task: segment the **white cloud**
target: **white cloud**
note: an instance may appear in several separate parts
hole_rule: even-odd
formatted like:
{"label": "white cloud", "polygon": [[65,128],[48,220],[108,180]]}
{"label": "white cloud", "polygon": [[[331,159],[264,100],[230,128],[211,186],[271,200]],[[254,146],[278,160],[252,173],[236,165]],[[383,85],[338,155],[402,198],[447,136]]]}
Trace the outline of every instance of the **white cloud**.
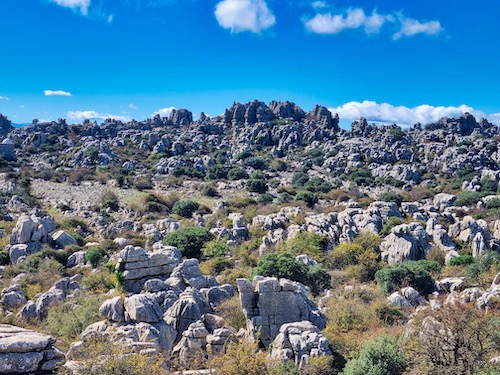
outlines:
{"label": "white cloud", "polygon": [[69,97],[73,96],[72,93],[66,91],[60,90],[44,90],[44,95],[47,96],[64,96]]}
{"label": "white cloud", "polygon": [[420,21],[402,16],[398,19],[401,23],[401,29],[393,35],[393,39],[397,40],[404,36],[408,36],[408,37],[420,34],[435,35],[439,34],[444,30],[439,21],[420,22]]}
{"label": "white cloud", "polygon": [[132,103],[131,102],[128,106],[130,109],[137,110],[138,108],[136,104]]}
{"label": "white cloud", "polygon": [[127,122],[131,120],[128,116],[124,116],[100,113],[96,111],[86,110],[88,111],[71,111],[67,112],[67,116],[70,120],[77,121],[82,121],[87,119],[90,120],[105,120],[109,118],[117,120],[124,122]]}
{"label": "white cloud", "polygon": [[151,117],[153,117],[158,114],[162,117],[168,117],[172,111],[173,109],[174,111],[175,107],[168,107],[160,109],[152,114]]}
{"label": "white cloud", "polygon": [[9,97],[4,96],[0,96],[0,100],[10,100]]}
{"label": "white cloud", "polygon": [[466,112],[471,113],[478,117],[484,117],[484,114],[469,106],[463,104],[457,107],[451,106],[433,106],[424,104],[415,107],[395,106],[388,103],[380,103],[366,100],[362,102],[353,101],[336,108],[328,108],[333,114],[338,113],[340,119],[355,121],[361,117],[365,117],[370,122],[395,123],[402,126],[409,126],[418,122],[425,124],[436,121],[443,117],[450,117],[459,116]]}
{"label": "white cloud", "polygon": [[353,29],[364,28],[366,33],[378,33],[385,22],[393,19],[393,17],[389,15],[380,15],[374,10],[371,15],[366,15],[362,8],[348,8],[344,14],[331,14],[333,13],[318,14],[305,22],[306,29],[314,33],[323,34],[335,34],[347,29]]}
{"label": "white cloud", "polygon": [[[304,22],[306,29],[311,32],[319,34],[336,34],[345,30],[363,29],[368,34],[378,34],[385,24],[392,24],[399,30],[393,34],[393,39],[398,39],[404,36],[413,36],[419,34],[438,35],[444,30],[439,21],[421,22],[417,20],[405,17],[401,12],[396,12],[385,14],[381,14],[374,10],[370,15],[366,14],[362,8],[348,8],[346,11],[335,14],[330,12],[326,13],[317,13],[314,17],[305,19]],[[321,7],[316,7],[313,2],[314,9],[321,9]]]}
{"label": "white cloud", "polygon": [[53,2],[57,4],[58,5],[75,10],[79,9],[82,15],[84,15],[84,16],[88,14],[88,9],[90,5],[91,0],[50,0]]}
{"label": "white cloud", "polygon": [[229,29],[233,32],[239,32],[248,31],[258,33],[273,26],[276,22],[275,16],[270,9],[269,9],[265,0],[223,0],[216,5],[215,14],[217,20],[220,26],[224,28]]}
{"label": "white cloud", "polygon": [[328,6],[326,2],[324,1],[315,1],[312,3],[312,7],[315,9],[327,8]]}

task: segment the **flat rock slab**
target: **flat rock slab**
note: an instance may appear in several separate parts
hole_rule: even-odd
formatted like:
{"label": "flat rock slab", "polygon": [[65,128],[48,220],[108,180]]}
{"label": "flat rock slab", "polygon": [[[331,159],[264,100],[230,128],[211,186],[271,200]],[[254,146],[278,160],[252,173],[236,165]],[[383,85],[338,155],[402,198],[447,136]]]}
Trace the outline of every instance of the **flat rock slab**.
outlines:
{"label": "flat rock slab", "polygon": [[9,325],[0,324],[0,353],[22,353],[42,351],[46,349],[56,341],[50,336],[25,329]]}

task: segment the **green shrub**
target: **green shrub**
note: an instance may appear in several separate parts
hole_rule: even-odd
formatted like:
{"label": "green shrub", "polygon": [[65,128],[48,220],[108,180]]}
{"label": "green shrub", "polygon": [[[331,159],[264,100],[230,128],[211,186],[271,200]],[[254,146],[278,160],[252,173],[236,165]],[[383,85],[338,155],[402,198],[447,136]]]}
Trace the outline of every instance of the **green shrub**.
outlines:
{"label": "green shrub", "polygon": [[10,264],[10,257],[8,252],[4,250],[0,250],[0,265],[6,265]]}
{"label": "green shrub", "polygon": [[317,261],[321,261],[323,254],[327,251],[329,244],[328,239],[324,237],[312,232],[307,231],[300,233],[294,237],[282,242],[278,245],[278,251],[287,252],[295,256],[302,254],[306,254],[308,255]]}
{"label": "green shrub", "polygon": [[180,216],[188,218],[191,218],[194,212],[199,208],[199,204],[195,201],[188,199],[183,199],[176,202],[175,203],[172,210],[173,212],[174,213]]}
{"label": "green shrub", "polygon": [[104,252],[101,248],[95,247],[91,247],[85,254],[85,260],[91,264],[93,268],[95,268],[99,265],[103,258]]}
{"label": "green shrub", "polygon": [[201,250],[206,243],[214,238],[214,237],[207,229],[199,227],[184,227],[166,235],[163,241],[164,245],[174,246],[179,249],[184,257],[189,258],[200,258],[202,254]]}
{"label": "green shrub", "polygon": [[490,192],[496,192],[498,189],[498,183],[497,181],[486,178],[482,178],[480,182],[481,186],[481,191]]}
{"label": "green shrub", "polygon": [[389,294],[404,287],[410,286],[416,289],[421,295],[426,296],[434,291],[434,280],[430,272],[440,270],[440,266],[437,262],[422,260],[419,261],[407,261],[399,264],[391,265],[385,267],[376,272],[375,277],[376,281],[382,288],[385,293]]}
{"label": "green shrub", "polygon": [[205,196],[211,197],[215,197],[219,196],[219,194],[217,190],[214,186],[210,185],[204,185],[201,189],[201,193]]}
{"label": "green shrub", "polygon": [[304,201],[308,207],[313,208],[316,203],[318,202],[319,198],[317,194],[309,191],[300,191],[295,197],[295,199],[300,201]]}
{"label": "green shrub", "polygon": [[485,196],[491,194],[488,192],[475,192],[465,191],[458,194],[457,199],[455,202],[455,206],[468,206],[473,205],[475,204]]}
{"label": "green shrub", "polygon": [[355,357],[347,362],[343,372],[344,375],[402,375],[408,365],[408,362],[395,337],[388,335],[382,335],[367,343],[363,346]]}
{"label": "green shrub", "polygon": [[373,184],[374,180],[371,171],[365,167],[363,167],[353,171],[348,175],[348,179],[355,183],[356,185],[361,186],[370,186]]}
{"label": "green shrub", "polygon": [[385,192],[381,194],[380,195],[378,198],[380,201],[389,202],[395,202],[399,207],[403,201],[403,197],[400,195],[396,193],[392,192]]}
{"label": "green shrub", "polygon": [[274,198],[274,197],[272,194],[268,193],[264,193],[257,196],[257,202],[261,204],[268,204],[273,202]]}
{"label": "green shrub", "polygon": [[236,167],[229,170],[227,177],[230,180],[239,180],[248,178],[248,175],[246,171],[242,168],[240,168]]}
{"label": "green shrub", "polygon": [[307,182],[309,181],[309,177],[307,173],[301,172],[295,172],[292,178],[292,186],[300,188],[304,187]]}
{"label": "green shrub", "polygon": [[206,178],[210,180],[225,179],[228,177],[228,168],[224,167],[223,165],[217,164],[216,165],[209,167],[206,174]]}
{"label": "green shrub", "polygon": [[466,274],[469,278],[474,279],[478,277],[482,274],[489,271],[493,267],[500,268],[500,254],[496,252],[492,251],[488,251],[484,253],[472,263],[466,267]]}
{"label": "green shrub", "polygon": [[262,194],[266,192],[267,192],[268,188],[266,181],[263,179],[251,179],[247,181],[247,185],[246,186],[248,191]]}
{"label": "green shrub", "polygon": [[308,181],[306,182],[305,187],[308,191],[315,192],[320,192],[327,193],[332,189],[332,185],[323,179],[319,177],[313,177]]}
{"label": "green shrub", "polygon": [[387,221],[385,223],[380,233],[381,236],[386,236],[390,234],[393,227],[400,225],[404,223],[404,220],[401,218],[393,216],[394,217],[389,217]]}
{"label": "green shrub", "polygon": [[99,308],[105,298],[98,296],[86,295],[59,305],[49,308],[47,317],[44,323],[45,327],[51,334],[73,339],[77,337],[86,328],[91,324],[100,320]]}
{"label": "green shrub", "polygon": [[117,196],[114,192],[110,191],[108,191],[102,196],[101,207],[104,211],[105,210],[109,208],[111,211],[115,212],[119,210],[119,200]]}
{"label": "green shrub", "polygon": [[493,198],[495,199],[488,200],[486,203],[486,208],[489,209],[496,209],[500,208],[500,198]]}
{"label": "green shrub", "polygon": [[112,269],[104,268],[99,272],[93,272],[88,275],[83,277],[82,282],[83,287],[88,290],[95,293],[105,293],[112,289],[116,286],[117,282],[117,278],[114,272],[114,268]]}
{"label": "green shrub", "polygon": [[221,257],[225,256],[229,251],[229,249],[226,243],[222,241],[214,240],[205,244],[201,251],[206,258],[210,258]]}
{"label": "green shrub", "polygon": [[454,266],[465,266],[474,263],[474,258],[470,255],[463,255],[461,256],[455,257],[450,259],[449,265]]}
{"label": "green shrub", "polygon": [[297,281],[309,287],[314,295],[316,295],[323,290],[329,288],[331,284],[331,277],[323,267],[322,265],[318,265],[311,267],[309,267],[303,263],[295,260],[295,258],[289,253],[284,252],[282,253],[271,253],[263,257],[259,262],[257,266],[254,270],[254,274],[264,276],[270,277],[285,278],[293,281]]}
{"label": "green shrub", "polygon": [[267,168],[267,164],[265,160],[263,158],[254,156],[248,158],[244,160],[243,164],[248,167],[251,167],[257,170],[264,170]]}

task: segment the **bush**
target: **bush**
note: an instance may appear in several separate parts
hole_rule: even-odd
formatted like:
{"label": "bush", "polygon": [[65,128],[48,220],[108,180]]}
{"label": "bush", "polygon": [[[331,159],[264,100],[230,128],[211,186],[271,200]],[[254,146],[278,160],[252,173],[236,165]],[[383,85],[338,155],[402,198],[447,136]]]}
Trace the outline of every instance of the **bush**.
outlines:
{"label": "bush", "polygon": [[49,308],[47,317],[44,323],[45,326],[51,334],[73,339],[77,337],[81,332],[91,324],[100,320],[99,308],[104,299],[103,297],[86,295],[53,307]]}
{"label": "bush", "polygon": [[319,235],[312,232],[307,231],[298,234],[297,236],[290,238],[283,242],[278,245],[278,251],[287,252],[295,256],[302,254],[307,254],[318,262],[322,259],[324,252],[326,252],[328,248],[329,242],[327,238]]}
{"label": "bush", "polygon": [[184,257],[189,258],[200,258],[202,254],[201,250],[206,243],[214,238],[214,237],[207,229],[199,227],[184,227],[186,228],[181,228],[171,233],[167,234],[163,241],[164,245],[174,246],[179,249]]}
{"label": "bush", "polygon": [[308,181],[306,182],[305,187],[308,191],[314,192],[318,192],[327,193],[332,189],[332,185],[326,181],[319,177],[313,177]]}
{"label": "bush", "polygon": [[244,169],[236,167],[229,170],[227,177],[230,180],[239,180],[248,178],[248,174],[247,173]]}
{"label": "bush", "polygon": [[267,192],[268,188],[266,181],[263,179],[251,179],[247,181],[247,185],[246,186],[248,191],[262,194],[266,192]]}
{"label": "bush", "polygon": [[498,190],[498,183],[497,181],[486,178],[482,178],[480,182],[481,186],[481,191],[490,192],[494,193],[495,192]]}
{"label": "bush", "polygon": [[99,293],[105,293],[114,288],[115,288],[117,281],[116,276],[114,272],[114,266],[112,270],[104,268],[99,272],[92,273],[87,276],[84,276],[82,280],[82,284],[84,288],[92,292]]}
{"label": "bush", "polygon": [[316,203],[318,202],[319,198],[317,194],[309,191],[303,191],[296,194],[295,200],[304,201],[308,207],[313,208]]}
{"label": "bush", "polygon": [[348,179],[355,183],[356,185],[361,186],[370,186],[373,184],[374,180],[371,171],[365,167],[363,167],[353,171],[348,175]]}
{"label": "bush", "polygon": [[395,202],[399,207],[403,201],[403,197],[400,195],[396,193],[392,192],[385,192],[381,194],[380,195],[378,198],[380,201],[389,202]]}
{"label": "bush", "polygon": [[205,257],[208,258],[222,257],[226,255],[229,251],[229,249],[225,242],[221,241],[214,240],[204,244],[206,245],[202,248],[202,252]]}
{"label": "bush", "polygon": [[385,236],[389,235],[393,227],[400,225],[404,223],[404,220],[398,217],[392,216],[394,217],[389,217],[385,224],[384,225],[380,233],[381,236]]}
{"label": "bush", "polygon": [[383,335],[364,345],[356,356],[347,362],[343,372],[344,375],[401,375],[409,364],[403,353],[395,336]]}
{"label": "bush", "polygon": [[228,169],[222,165],[218,164],[215,165],[210,167],[209,167],[206,174],[206,178],[210,180],[225,179],[227,178],[228,174]]}
{"label": "bush", "polygon": [[426,296],[434,291],[434,281],[430,272],[439,270],[440,266],[437,262],[421,260],[419,261],[407,261],[403,263],[387,266],[376,272],[375,277],[376,281],[382,288],[385,293],[389,294],[404,287],[410,286],[416,289],[421,295]]}
{"label": "bush", "polygon": [[10,257],[8,252],[4,250],[0,250],[0,265],[6,265],[10,264]]}
{"label": "bush", "polygon": [[292,186],[300,188],[304,187],[307,182],[309,181],[309,177],[307,173],[301,172],[295,172],[292,178]]}
{"label": "bush", "polygon": [[465,266],[474,263],[474,259],[473,256],[469,255],[464,255],[456,257],[450,259],[449,265],[452,266]]}
{"label": "bush", "polygon": [[296,261],[294,257],[289,253],[283,252],[285,253],[271,253],[263,257],[259,262],[257,266],[254,270],[254,274],[264,276],[270,277],[285,278],[293,281],[297,281],[309,287],[314,295],[318,294],[323,290],[329,288],[331,284],[331,277],[321,265],[310,267],[301,262]]}
{"label": "bush", "polygon": [[495,209],[500,208],[500,198],[493,198],[495,199],[491,199],[486,202],[486,208],[489,209]]}
{"label": "bush", "polygon": [[204,185],[201,190],[201,193],[205,196],[211,197],[215,197],[219,196],[219,194],[217,190],[214,186],[210,185]]}
{"label": "bush", "polygon": [[114,192],[110,191],[108,191],[103,195],[101,203],[101,208],[105,210],[109,208],[111,211],[115,212],[119,210],[119,200],[117,196]]}
{"label": "bush", "polygon": [[97,247],[91,247],[85,254],[85,260],[91,264],[93,268],[96,268],[102,260],[103,259],[104,251],[101,249]]}
{"label": "bush", "polygon": [[475,261],[466,267],[466,273],[469,278],[474,279],[478,278],[482,274],[488,272],[491,268],[495,267],[496,269],[500,268],[500,254],[496,252],[492,251],[488,251],[483,253],[480,257],[475,259]]}
{"label": "bush", "polygon": [[259,157],[250,157],[246,159],[245,159],[243,163],[246,167],[251,167],[257,170],[264,170],[267,168],[267,164],[265,160],[263,158]]}
{"label": "bush", "polygon": [[256,199],[258,203],[263,204],[268,204],[273,202],[274,198],[274,196],[268,193],[262,193],[264,194],[260,194]]}
{"label": "bush", "polygon": [[480,200],[487,195],[489,195],[489,192],[473,192],[465,191],[458,194],[457,199],[455,202],[455,206],[467,206],[474,205]]}
{"label": "bush", "polygon": [[199,204],[195,201],[188,199],[183,199],[178,201],[173,205],[172,212],[182,217],[191,218],[194,212],[199,208]]}

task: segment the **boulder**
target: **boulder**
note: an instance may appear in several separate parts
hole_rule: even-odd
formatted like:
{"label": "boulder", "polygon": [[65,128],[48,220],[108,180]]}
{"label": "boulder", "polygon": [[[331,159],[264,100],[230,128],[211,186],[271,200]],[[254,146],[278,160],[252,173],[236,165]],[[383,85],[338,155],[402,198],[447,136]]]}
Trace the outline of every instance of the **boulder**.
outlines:
{"label": "boulder", "polygon": [[110,321],[117,322],[124,322],[125,320],[124,309],[124,305],[122,297],[114,297],[116,298],[109,299],[103,302],[99,309],[99,314]]}
{"label": "boulder", "polygon": [[[125,311],[124,317],[126,322],[138,322],[155,323],[163,319],[163,314],[156,300],[149,295],[143,294],[138,294],[125,298],[123,304]],[[114,302],[118,304],[117,309],[120,304],[119,300]]]}
{"label": "boulder", "polygon": [[299,369],[304,369],[309,363],[310,357],[323,356],[332,356],[333,353],[329,345],[328,340],[324,337],[319,328],[315,326],[309,321],[302,321],[284,324],[280,328],[278,334],[271,345],[272,348],[270,356],[284,361],[291,360],[297,365]]}
{"label": "boulder", "polygon": [[56,341],[52,337],[29,330],[9,325],[0,324],[0,374],[27,374],[40,371],[40,370],[52,372],[56,370],[59,365],[64,359],[64,353],[53,345]]}
{"label": "boulder", "polygon": [[57,231],[51,235],[52,239],[52,240],[58,247],[63,248],[64,248],[71,245],[76,245],[77,243],[76,239],[72,236],[63,230],[59,230]]}
{"label": "boulder", "polygon": [[266,347],[270,345],[277,335],[281,326],[286,323],[298,322],[305,320],[309,321],[320,329],[326,328],[326,320],[317,307],[312,301],[307,298],[305,288],[302,284],[283,279],[255,277],[252,283],[246,279],[237,279],[238,290],[240,294],[240,302],[247,320],[247,329],[252,337],[259,336],[260,340]]}

